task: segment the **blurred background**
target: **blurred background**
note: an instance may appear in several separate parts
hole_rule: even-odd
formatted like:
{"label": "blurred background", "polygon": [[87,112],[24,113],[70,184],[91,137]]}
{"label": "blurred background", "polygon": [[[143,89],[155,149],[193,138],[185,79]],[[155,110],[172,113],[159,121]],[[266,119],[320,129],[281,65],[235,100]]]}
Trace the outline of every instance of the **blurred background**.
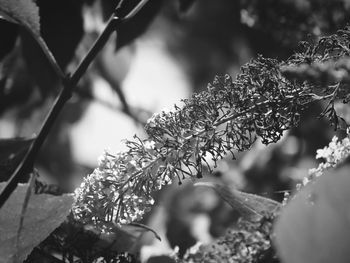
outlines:
{"label": "blurred background", "polygon": [[[350,15],[349,1],[303,0],[298,1],[282,0],[237,0],[201,1],[187,0],[171,1],[151,0],[131,22],[122,25],[117,35],[113,35],[79,83],[79,87],[65,107],[44,146],[35,165],[44,181],[59,184],[64,191],[72,191],[80,184],[81,180],[97,166],[97,160],[106,148],[114,153],[125,149],[123,139],[131,139],[134,134],[144,137],[143,127],[148,118],[166,108],[171,108],[193,93],[203,91],[216,75],[230,74],[234,78],[239,72],[241,66],[259,54],[281,60],[288,58],[298,49],[299,41],[316,41],[319,36],[332,33],[346,25]],[[245,191],[281,200],[285,191],[289,191],[307,174],[309,169],[317,166],[315,155],[317,149],[325,147],[335,133],[328,123],[316,117],[325,105],[313,104],[304,114],[300,126],[288,131],[280,142],[266,147],[258,141],[249,152],[240,153],[234,162],[230,156],[220,162],[213,175],[206,174],[204,180],[225,182]],[[0,39],[0,139],[20,137],[29,138],[37,133],[61,86],[48,66],[47,62],[31,38],[15,25],[1,20],[0,30],[6,38]],[[151,255],[162,254],[179,245],[180,254],[198,241],[206,243],[223,234],[228,226],[237,220],[238,214],[230,208],[212,190],[193,186],[191,181],[180,186],[174,184],[157,193],[155,209],[147,215],[143,222],[155,230],[162,238],[162,243],[155,239],[152,234],[145,234],[140,242],[141,256],[144,260]],[[72,72],[104,28],[107,19],[119,1],[108,0],[56,0],[50,1],[38,0],[41,20],[41,32],[60,65],[68,72]],[[5,180],[10,172],[1,175],[1,181]]]}

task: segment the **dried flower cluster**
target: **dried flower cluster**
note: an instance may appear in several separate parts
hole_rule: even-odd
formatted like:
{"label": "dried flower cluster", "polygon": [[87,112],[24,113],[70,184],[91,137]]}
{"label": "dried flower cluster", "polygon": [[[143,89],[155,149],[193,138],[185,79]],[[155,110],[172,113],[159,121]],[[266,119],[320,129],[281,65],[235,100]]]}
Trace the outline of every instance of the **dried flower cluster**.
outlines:
{"label": "dried flower cluster", "polygon": [[182,259],[177,259],[177,262],[182,263],[196,263],[205,262],[210,263],[225,262],[250,263],[257,262],[263,255],[267,251],[271,248],[271,241],[270,236],[272,232],[272,218],[265,217],[257,222],[240,221],[238,226],[240,230],[228,230],[226,234],[211,244],[205,245],[198,245],[188,250]]}
{"label": "dried flower cluster", "polygon": [[[130,142],[128,152],[124,152],[114,155],[107,152],[100,158],[98,168],[95,169],[93,173],[86,177],[80,187],[76,191],[76,205],[73,211],[76,216],[80,221],[93,224],[101,227],[103,231],[109,226],[103,222],[115,222],[119,224],[124,224],[141,219],[144,213],[148,211],[154,202],[151,193],[160,189],[165,182],[154,173],[152,171],[157,165],[153,155],[149,152],[153,151],[152,145],[145,142],[140,141],[140,144]],[[145,151],[141,154],[133,155],[135,150],[140,150]]]}
{"label": "dried flower cluster", "polygon": [[[154,115],[144,127],[149,138],[142,140],[135,136],[135,140],[126,142],[127,150],[115,155],[106,152],[101,159],[98,168],[90,175],[85,178],[83,183],[76,191],[76,202],[73,208],[74,216],[85,223],[92,223],[98,227],[104,228],[111,224],[124,224],[140,219],[154,203],[152,193],[177,178],[179,183],[186,178],[201,178],[205,166],[211,171],[213,162],[215,167],[217,161],[229,152],[233,154],[237,151],[249,150],[258,135],[265,144],[279,141],[284,131],[298,124],[300,113],[308,104],[317,100],[329,99],[329,109],[334,109],[334,100],[340,96],[343,84],[334,85],[334,83],[321,86],[301,77],[296,78],[287,74],[285,69],[306,64],[319,63],[341,58],[349,53],[350,33],[347,29],[335,35],[321,39],[316,45],[304,44],[304,49],[285,62],[259,57],[243,66],[235,81],[228,76],[215,78],[214,82],[208,86],[208,90],[184,100],[181,107],[175,105],[173,110]],[[334,121],[334,114],[329,116],[329,110],[324,114]]]}
{"label": "dried flower cluster", "polygon": [[300,51],[295,53],[291,58],[281,65],[281,73],[288,79],[300,83],[305,87],[305,89],[309,88],[310,96],[312,93],[315,99],[327,99],[328,103],[321,115],[327,118],[336,129],[347,125],[344,119],[339,116],[335,108],[335,103],[337,100],[346,103],[349,101],[349,91],[348,93],[350,63],[349,62],[350,50],[349,46],[350,42],[350,28],[347,27],[342,30],[338,30],[336,34],[321,38],[316,44],[305,42],[300,43]]}

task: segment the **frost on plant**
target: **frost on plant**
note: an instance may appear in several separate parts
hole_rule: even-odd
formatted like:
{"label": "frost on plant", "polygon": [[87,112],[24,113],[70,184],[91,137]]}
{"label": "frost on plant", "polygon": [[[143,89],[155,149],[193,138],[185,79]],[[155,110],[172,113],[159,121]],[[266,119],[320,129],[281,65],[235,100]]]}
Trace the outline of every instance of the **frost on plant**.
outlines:
{"label": "frost on plant", "polygon": [[209,85],[207,90],[182,101],[182,106],[174,106],[173,110],[156,114],[146,123],[145,130],[148,137],[142,140],[136,136],[130,141],[126,141],[127,150],[116,155],[107,152],[102,156],[98,168],[91,174],[85,178],[83,183],[76,191],[76,202],[73,208],[74,215],[82,222],[92,224],[103,229],[113,225],[126,224],[139,219],[150,209],[154,202],[151,194],[176,179],[180,183],[186,178],[201,178],[204,167],[211,171],[213,167],[209,163],[215,164],[228,153],[232,154],[249,149],[258,136],[265,145],[280,140],[284,131],[298,124],[301,111],[310,103],[319,100],[330,100],[324,115],[336,124],[338,119],[333,107],[335,99],[339,99],[344,86],[332,83],[321,86],[303,78],[305,74],[297,74],[299,78],[291,77],[285,69],[315,62],[322,63],[347,55],[350,32],[345,30],[338,34],[323,38],[315,45],[305,45],[304,49],[285,62],[259,57],[243,66],[240,73],[234,82],[230,76],[218,77]]}

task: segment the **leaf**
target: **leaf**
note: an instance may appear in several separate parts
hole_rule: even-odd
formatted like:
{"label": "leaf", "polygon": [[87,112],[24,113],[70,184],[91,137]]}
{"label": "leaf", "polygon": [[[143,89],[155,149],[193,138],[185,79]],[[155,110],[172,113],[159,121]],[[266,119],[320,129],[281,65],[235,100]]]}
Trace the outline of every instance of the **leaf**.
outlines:
{"label": "leaf", "polygon": [[0,140],[0,162],[7,160],[13,156],[23,151],[26,151],[34,140],[34,138],[23,138],[19,137],[21,138],[1,139]]}
{"label": "leaf", "polygon": [[[72,206],[74,199],[72,194],[67,194],[60,196],[55,196],[43,194],[39,195],[31,195],[24,217],[21,235],[18,239],[19,241],[17,249],[16,247],[17,233],[20,221],[22,207],[28,188],[28,184],[20,184],[0,211],[0,256],[1,262],[7,263],[8,262],[23,262],[35,246],[36,246],[42,241],[56,228],[64,221]],[[3,182],[0,186],[0,191],[4,188],[5,184]]]}
{"label": "leaf", "polygon": [[275,243],[277,251],[284,263],[298,263],[302,262],[315,263],[325,263],[332,262],[336,263],[349,262],[350,254],[349,246],[350,242],[350,194],[349,190],[350,186],[349,166],[347,166],[333,173],[327,173],[316,179],[314,183],[310,183],[299,192],[295,196],[282,210],[280,215],[276,223],[274,231],[276,236]]}
{"label": "leaf", "polygon": [[[79,221],[71,220],[67,220],[57,228],[50,237],[41,244],[43,247],[52,245],[53,244],[64,243],[66,248],[67,248],[76,255],[81,255],[89,251],[91,258],[102,255],[125,252],[134,253],[139,248],[143,233],[150,231],[158,238],[159,238],[155,231],[144,225],[136,223],[119,227],[112,223],[110,223],[108,231],[103,231],[94,227],[93,225],[87,224],[83,224]],[[57,253],[62,253],[59,247],[56,247]]]}
{"label": "leaf", "polygon": [[41,36],[39,10],[38,6],[34,2],[30,0],[0,0],[0,18],[2,14],[4,16],[2,17],[11,22],[17,23],[23,27],[31,36],[36,42],[39,47],[44,54],[47,60],[51,65],[52,70],[58,75],[62,78],[64,78],[63,72],[56,61],[50,50]]}
{"label": "leaf", "polygon": [[107,248],[111,251],[120,252],[134,252],[134,249],[138,247],[140,238],[144,233],[148,232],[152,232],[159,241],[160,239],[159,235],[153,230],[141,224],[133,223],[134,224],[124,225],[121,227],[114,227],[113,231],[100,235],[100,240],[94,244],[94,248],[104,252]]}
{"label": "leaf", "polygon": [[36,0],[39,7],[41,26],[41,35],[44,40],[56,59],[58,64],[61,68],[65,68],[72,59],[75,53],[77,47],[81,40],[84,33],[82,11],[83,1],[59,0]]}
{"label": "leaf", "polygon": [[149,26],[160,11],[163,1],[164,0],[153,0],[147,2],[139,12],[132,18],[128,21],[120,25],[119,29],[117,33],[116,49],[119,49],[124,46],[129,44],[144,33],[145,33]]}
{"label": "leaf", "polygon": [[0,19],[0,32],[3,36],[7,36],[6,37],[1,39],[0,44],[0,61],[12,50],[15,44],[16,38],[17,40],[18,30],[18,26],[14,24],[7,21],[3,20]]}
{"label": "leaf", "polygon": [[[121,24],[118,28],[117,32],[116,49],[119,49],[129,44],[145,32],[151,23],[159,12],[162,6],[163,0],[153,0],[147,2],[138,13],[134,17],[127,21]],[[102,0],[101,2],[103,14],[104,19],[107,20],[114,10],[116,6],[116,1]],[[129,0],[124,3],[121,10],[124,15],[129,11],[134,8],[139,1],[135,0]]]}
{"label": "leaf", "polygon": [[207,182],[202,182],[194,184],[196,186],[204,186],[212,188],[218,193],[220,197],[224,200],[233,208],[239,211],[244,218],[249,220],[263,217],[267,213],[271,213],[275,212],[280,208],[281,204],[277,201],[257,195],[243,192],[233,188],[226,185],[221,185],[217,183]]}
{"label": "leaf", "polygon": [[[47,47],[51,52],[61,69],[65,69],[68,64],[72,59],[83,35],[82,1],[58,0],[53,0],[49,1],[43,0],[38,0],[37,3],[40,9],[41,27],[41,38],[37,39],[24,32],[21,35],[23,46],[23,55],[27,63],[29,72],[35,81],[43,97],[50,95],[58,90],[59,79],[53,67],[49,66],[51,62],[47,59],[47,54],[42,53],[43,43],[46,43]],[[38,45],[39,41],[42,45]]]}
{"label": "leaf", "polygon": [[180,13],[186,13],[193,5],[195,1],[196,0],[179,0],[179,9]]}
{"label": "leaf", "polygon": [[[37,3],[40,9],[41,27],[41,35],[40,42],[45,42],[48,48],[52,53],[60,68],[64,69],[72,59],[83,35],[82,1],[60,0],[38,0]],[[38,39],[33,39],[30,35],[23,32],[21,35],[23,46],[23,55],[28,66],[28,70],[38,86],[42,96],[46,97],[57,90],[60,83],[57,74],[51,66],[46,56],[42,51],[42,46],[38,46]]]}
{"label": "leaf", "polygon": [[29,148],[31,144],[34,140],[34,138],[16,138],[12,139],[0,139],[0,181],[6,181],[19,164],[23,158]]}
{"label": "leaf", "polygon": [[[44,98],[54,91],[58,91],[59,79],[53,68],[50,65],[50,63],[38,44],[37,39],[34,39],[27,31],[22,31],[20,35],[22,43],[23,48],[22,49],[23,53],[23,57],[26,63],[28,72],[40,91],[40,95]],[[40,38],[40,42],[44,42],[43,38]]]}
{"label": "leaf", "polygon": [[17,23],[23,26],[28,30],[33,32],[36,36],[40,36],[40,25],[39,10],[37,5],[31,0],[0,0],[0,15],[3,15],[5,19],[11,22]]}

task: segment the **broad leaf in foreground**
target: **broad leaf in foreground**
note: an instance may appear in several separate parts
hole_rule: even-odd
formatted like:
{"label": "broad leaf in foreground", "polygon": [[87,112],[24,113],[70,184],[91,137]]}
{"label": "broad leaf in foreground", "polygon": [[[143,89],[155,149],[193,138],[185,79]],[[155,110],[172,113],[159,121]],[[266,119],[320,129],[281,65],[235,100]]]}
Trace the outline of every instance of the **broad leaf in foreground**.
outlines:
{"label": "broad leaf in foreground", "polygon": [[[74,200],[73,195],[67,194],[60,196],[55,196],[44,194],[39,195],[31,194],[30,198],[25,211],[23,223],[19,238],[17,236],[22,210],[23,203],[29,186],[28,184],[20,184],[0,211],[0,262],[5,263],[20,262],[24,261],[31,251],[36,246],[42,241],[56,228],[64,221],[70,210]],[[5,184],[3,182],[0,186],[0,191],[4,188]]]}
{"label": "broad leaf in foreground", "polygon": [[322,175],[313,182],[305,186],[283,209],[276,223],[274,231],[276,236],[275,243],[279,255],[284,263],[298,263],[302,262],[315,263],[329,263],[327,262],[342,263],[349,262],[350,254],[349,246],[350,242],[350,194],[349,190],[350,186],[349,165],[335,172]]}

